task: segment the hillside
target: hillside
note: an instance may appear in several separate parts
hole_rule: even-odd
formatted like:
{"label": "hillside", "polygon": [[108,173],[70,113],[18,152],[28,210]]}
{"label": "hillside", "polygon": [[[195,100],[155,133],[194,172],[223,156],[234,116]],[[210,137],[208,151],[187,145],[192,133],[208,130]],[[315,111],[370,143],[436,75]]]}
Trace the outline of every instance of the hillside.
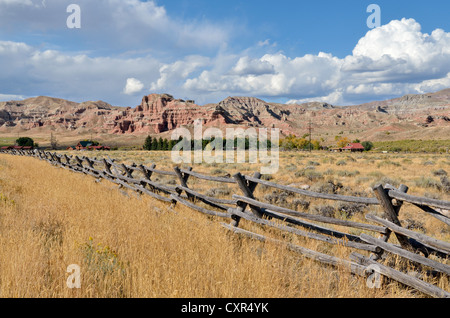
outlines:
{"label": "hillside", "polygon": [[195,120],[201,118],[205,127],[218,127],[222,129],[229,127],[279,128],[283,135],[295,134],[300,136],[308,133],[308,127],[311,121],[314,137],[323,139],[325,143],[333,141],[336,135],[344,135],[349,137],[375,141],[384,141],[408,139],[447,139],[450,134],[450,88],[438,92],[420,95],[409,95],[389,100],[379,101],[353,106],[335,106],[325,103],[285,104],[269,103],[255,97],[229,97],[220,102],[201,106],[190,100],[176,99],[168,94],[153,94],[143,97],[141,103],[134,108],[113,106],[103,101],[77,103],[57,98],[41,96],[20,101],[0,102],[0,135],[5,136],[25,135],[40,138],[44,142],[53,133],[58,136],[61,143],[70,143],[84,136],[93,136],[101,140],[113,140],[119,144],[141,143],[142,139],[149,134],[170,137],[171,132],[178,127],[192,128]]}

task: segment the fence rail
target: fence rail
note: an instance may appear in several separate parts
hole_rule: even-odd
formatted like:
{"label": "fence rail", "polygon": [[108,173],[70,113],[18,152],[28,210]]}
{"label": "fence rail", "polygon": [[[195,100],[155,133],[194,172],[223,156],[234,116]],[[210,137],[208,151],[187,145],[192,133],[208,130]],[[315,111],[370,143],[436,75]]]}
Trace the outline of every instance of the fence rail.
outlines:
{"label": "fence rail", "polygon": [[[406,203],[416,206],[441,221],[443,226],[450,226],[450,219],[444,212],[450,210],[450,202],[411,195],[407,193],[409,187],[402,185],[397,189],[390,185],[380,185],[374,188],[375,197],[359,197],[315,192],[282,185],[262,179],[259,173],[249,176],[238,173],[221,177],[207,175],[187,169],[175,167],[173,171],[157,170],[155,163],[149,167],[143,165],[119,163],[109,157],[100,159],[47,152],[38,150],[13,150],[0,151],[0,152],[15,155],[35,157],[62,168],[92,176],[99,183],[103,178],[122,187],[167,203],[173,206],[180,204],[206,215],[231,221],[220,223],[223,227],[234,233],[262,241],[268,241],[285,246],[289,249],[306,257],[330,266],[340,266],[359,276],[367,277],[374,272],[416,289],[430,296],[450,298],[450,293],[438,287],[413,276],[382,264],[381,260],[388,254],[393,254],[409,261],[417,267],[434,275],[450,275],[450,266],[446,264],[450,255],[450,243],[402,227],[398,217],[401,207]],[[254,196],[255,190],[258,185],[302,196],[323,200],[330,200],[357,204],[377,206],[384,212],[384,219],[369,213],[365,216],[368,223],[356,222],[298,211],[262,201]],[[240,227],[241,220],[300,236],[304,238],[346,247],[371,253],[369,258],[354,251],[347,260],[308,249],[288,242],[252,232]],[[199,192],[188,187],[190,178],[231,185],[241,194],[234,194],[229,198],[219,198]],[[155,174],[175,179],[169,185],[151,180]],[[351,234],[328,226],[330,225],[353,229],[361,234]],[[393,233],[400,245],[390,243],[389,239]]]}

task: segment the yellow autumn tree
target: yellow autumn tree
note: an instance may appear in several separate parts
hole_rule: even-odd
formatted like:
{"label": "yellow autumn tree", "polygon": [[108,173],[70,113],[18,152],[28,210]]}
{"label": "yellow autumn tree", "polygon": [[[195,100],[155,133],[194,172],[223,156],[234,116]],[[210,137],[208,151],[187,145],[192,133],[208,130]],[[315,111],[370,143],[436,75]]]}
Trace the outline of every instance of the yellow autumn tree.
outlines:
{"label": "yellow autumn tree", "polygon": [[312,140],[311,143],[314,150],[319,150],[321,145],[320,146],[320,142],[317,140]]}
{"label": "yellow autumn tree", "polygon": [[[280,146],[286,149],[308,149],[309,147],[309,140],[303,137],[298,137],[294,135],[289,135],[281,141]],[[311,143],[312,149],[316,150],[320,149],[320,141],[316,140],[312,140]]]}
{"label": "yellow autumn tree", "polygon": [[349,142],[350,144],[350,140],[347,137],[344,137],[340,138],[337,142],[337,146],[340,148],[346,147]]}

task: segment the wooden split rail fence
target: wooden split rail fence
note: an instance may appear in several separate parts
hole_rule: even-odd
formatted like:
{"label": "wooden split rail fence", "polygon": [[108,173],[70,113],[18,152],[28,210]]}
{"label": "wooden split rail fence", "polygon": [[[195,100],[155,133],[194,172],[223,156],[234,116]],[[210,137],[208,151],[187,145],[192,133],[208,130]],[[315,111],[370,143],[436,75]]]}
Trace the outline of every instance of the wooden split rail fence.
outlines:
{"label": "wooden split rail fence", "polygon": [[[62,168],[92,176],[98,181],[105,179],[130,190],[149,195],[154,198],[172,205],[180,204],[207,215],[223,219],[222,226],[235,233],[262,241],[268,241],[285,246],[303,256],[328,265],[344,268],[357,275],[365,277],[376,273],[397,281],[432,297],[450,297],[450,293],[413,275],[384,265],[380,262],[387,253],[394,254],[409,261],[419,269],[428,269],[427,273],[431,275],[450,275],[450,266],[446,264],[450,254],[450,243],[402,227],[398,217],[401,207],[406,203],[417,207],[442,222],[444,227],[450,226],[450,219],[445,212],[450,210],[450,202],[411,195],[407,193],[409,188],[403,184],[397,189],[390,185],[379,185],[374,188],[375,197],[361,197],[313,192],[264,180],[259,172],[250,177],[239,173],[232,176],[221,177],[205,175],[192,170],[175,167],[173,171],[158,170],[154,164],[149,167],[135,164],[128,165],[119,163],[109,157],[101,159],[75,156],[36,150],[5,150],[8,154],[36,157]],[[319,199],[367,205],[380,206],[384,214],[384,219],[369,213],[365,216],[368,223],[355,222],[331,217],[306,213],[264,202],[254,196],[255,189],[259,185],[289,193]],[[345,246],[365,252],[370,252],[369,257],[353,251],[350,255],[350,260],[346,260],[243,229],[240,225],[243,220],[318,241]],[[238,194],[234,194],[228,199],[221,199],[195,191],[187,186],[190,178],[234,185]],[[151,180],[154,175],[170,176],[175,179],[174,185],[168,185]],[[327,224],[362,230],[359,236],[328,227]],[[399,244],[390,243],[389,239],[394,234]]]}

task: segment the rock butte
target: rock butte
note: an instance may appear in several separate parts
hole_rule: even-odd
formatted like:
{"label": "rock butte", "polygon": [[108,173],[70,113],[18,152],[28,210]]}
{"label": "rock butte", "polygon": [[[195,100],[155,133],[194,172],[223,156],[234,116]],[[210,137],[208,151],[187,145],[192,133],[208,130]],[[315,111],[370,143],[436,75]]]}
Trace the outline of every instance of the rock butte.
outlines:
{"label": "rock butte", "polygon": [[315,134],[323,133],[334,137],[338,132],[359,131],[361,135],[382,137],[387,132],[404,133],[406,137],[415,135],[425,138],[423,131],[429,127],[431,139],[440,134],[444,137],[450,135],[450,88],[439,92],[419,95],[407,95],[399,98],[383,101],[373,102],[355,106],[335,106],[325,103],[316,102],[300,104],[289,104],[269,103],[255,97],[229,97],[218,103],[201,106],[190,100],[176,99],[168,94],[152,94],[143,97],[141,103],[134,108],[113,106],[103,101],[77,103],[61,99],[41,96],[20,101],[0,102],[0,133],[7,133],[15,129],[30,130],[49,127],[59,132],[70,131],[87,131],[119,135],[158,134],[169,132],[180,127],[192,127],[195,119],[202,119],[204,127],[217,127],[223,129],[231,127],[279,128],[284,135],[292,134],[301,135],[305,134],[310,120],[313,125]]}

